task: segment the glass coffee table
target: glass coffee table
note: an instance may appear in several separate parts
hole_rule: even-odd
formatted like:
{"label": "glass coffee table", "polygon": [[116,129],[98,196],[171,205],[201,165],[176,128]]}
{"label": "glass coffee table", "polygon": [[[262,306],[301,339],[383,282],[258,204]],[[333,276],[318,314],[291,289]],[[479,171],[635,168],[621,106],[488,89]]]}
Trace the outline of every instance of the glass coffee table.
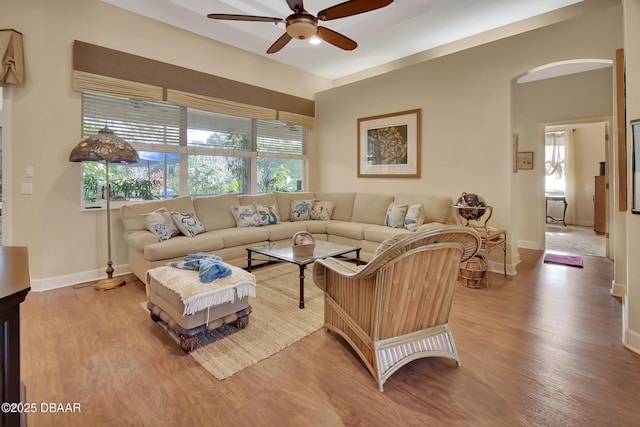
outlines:
{"label": "glass coffee table", "polygon": [[304,286],[305,270],[307,265],[312,263],[316,260],[332,257],[337,257],[351,252],[355,252],[357,265],[360,265],[360,247],[351,246],[324,241],[316,240],[314,252],[312,256],[299,258],[293,255],[291,241],[284,241],[274,242],[247,248],[247,271],[251,272],[252,268],[253,253],[260,254],[279,261],[292,263],[299,266],[299,296],[300,300],[299,305],[300,310],[304,308]]}

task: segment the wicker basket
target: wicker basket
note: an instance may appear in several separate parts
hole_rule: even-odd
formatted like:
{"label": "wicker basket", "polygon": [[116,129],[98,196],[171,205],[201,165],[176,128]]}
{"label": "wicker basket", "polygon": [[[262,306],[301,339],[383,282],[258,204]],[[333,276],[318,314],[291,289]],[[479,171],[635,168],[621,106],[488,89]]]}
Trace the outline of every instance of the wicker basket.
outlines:
{"label": "wicker basket", "polygon": [[460,280],[463,286],[470,288],[478,288],[482,287],[482,283],[486,273],[487,264],[484,258],[481,256],[476,255],[465,261],[460,264]]}
{"label": "wicker basket", "polygon": [[313,256],[315,248],[315,240],[313,236],[309,233],[305,231],[300,231],[295,234],[292,238],[292,250],[294,257],[299,258],[305,258]]}

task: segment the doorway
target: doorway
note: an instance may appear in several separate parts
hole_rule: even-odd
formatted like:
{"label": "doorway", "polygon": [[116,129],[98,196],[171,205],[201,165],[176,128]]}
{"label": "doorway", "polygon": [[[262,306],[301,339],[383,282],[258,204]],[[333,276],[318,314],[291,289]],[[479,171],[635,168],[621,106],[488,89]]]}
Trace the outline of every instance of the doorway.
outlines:
{"label": "doorway", "polygon": [[[596,185],[599,176],[604,175],[607,153],[608,122],[594,122],[545,126],[545,251],[576,255],[607,256],[606,233],[596,232]],[[605,196],[598,203],[606,203]]]}

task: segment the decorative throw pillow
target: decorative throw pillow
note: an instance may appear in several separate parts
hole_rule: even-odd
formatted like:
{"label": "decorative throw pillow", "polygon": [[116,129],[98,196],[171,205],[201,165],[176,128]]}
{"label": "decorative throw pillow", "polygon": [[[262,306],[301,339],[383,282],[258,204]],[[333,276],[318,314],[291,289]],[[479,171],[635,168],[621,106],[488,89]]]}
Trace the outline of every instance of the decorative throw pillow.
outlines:
{"label": "decorative throw pillow", "polygon": [[166,208],[162,207],[155,211],[142,215],[144,219],[147,229],[157,236],[162,242],[180,234],[180,232],[170,215],[169,211]]}
{"label": "decorative throw pillow", "polygon": [[204,226],[199,220],[194,212],[180,212],[172,211],[171,216],[176,225],[182,234],[192,237],[198,234],[203,233],[206,231]]}
{"label": "decorative throw pillow", "polygon": [[252,204],[256,210],[259,220],[259,225],[279,224],[279,215],[277,205]]}
{"label": "decorative throw pillow", "polygon": [[290,221],[309,220],[311,210],[314,200],[291,200],[291,210]]}
{"label": "decorative throw pillow", "polygon": [[410,231],[415,231],[424,223],[425,217],[425,210],[423,204],[419,203],[420,204],[413,204],[409,206],[405,217],[404,224],[405,228]]}
{"label": "decorative throw pillow", "polygon": [[406,214],[408,209],[408,205],[403,205],[392,203],[388,207],[385,219],[385,225],[390,227],[397,228],[403,228]]}
{"label": "decorative throw pillow", "polygon": [[251,227],[260,225],[260,219],[256,210],[255,206],[253,205],[231,206],[231,212],[236,222],[237,227]]}
{"label": "decorative throw pillow", "polygon": [[310,215],[311,220],[330,220],[333,210],[335,207],[336,203],[327,201],[323,201],[315,200],[311,208]]}

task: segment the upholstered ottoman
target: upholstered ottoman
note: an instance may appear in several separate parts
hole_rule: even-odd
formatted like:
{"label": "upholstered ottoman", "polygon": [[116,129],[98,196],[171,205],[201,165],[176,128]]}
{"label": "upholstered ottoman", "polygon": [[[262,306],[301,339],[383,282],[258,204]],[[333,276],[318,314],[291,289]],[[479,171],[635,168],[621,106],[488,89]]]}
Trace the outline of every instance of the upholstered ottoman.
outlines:
{"label": "upholstered ottoman", "polygon": [[217,279],[210,283],[202,283],[197,271],[183,270],[175,267],[163,266],[146,271],[146,290],[149,300],[147,304],[152,320],[161,323],[180,338],[180,344],[183,351],[190,352],[197,346],[199,337],[226,324],[233,323],[239,328],[247,327],[251,310],[249,296],[255,297],[255,276],[240,268],[231,266],[232,274],[226,278]]}

